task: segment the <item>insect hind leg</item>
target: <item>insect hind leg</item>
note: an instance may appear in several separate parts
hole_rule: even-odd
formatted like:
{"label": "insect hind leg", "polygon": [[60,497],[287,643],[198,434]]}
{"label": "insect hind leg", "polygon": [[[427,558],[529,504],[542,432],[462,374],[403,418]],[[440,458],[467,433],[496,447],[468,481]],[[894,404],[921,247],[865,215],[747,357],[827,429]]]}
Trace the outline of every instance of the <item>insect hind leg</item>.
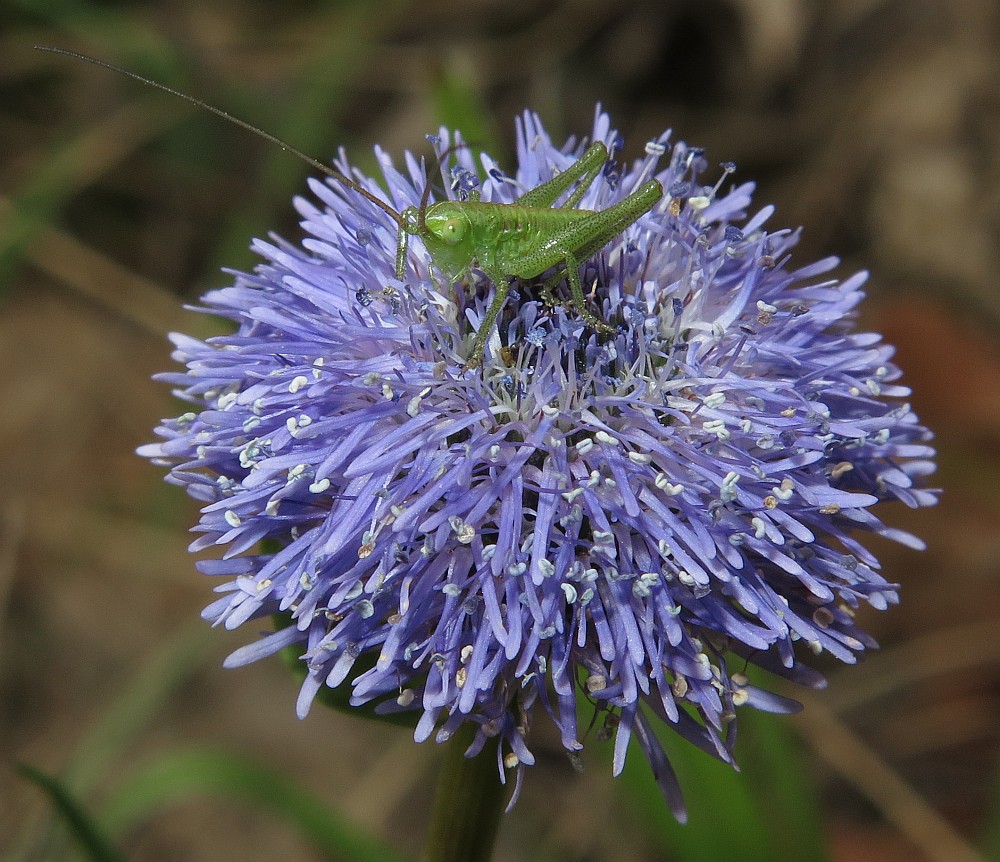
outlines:
{"label": "insect hind leg", "polygon": [[566,274],[571,288],[571,304],[578,315],[589,325],[598,331],[607,332],[614,332],[615,328],[605,321],[599,318],[588,309],[583,291],[579,272],[580,260],[572,253],[566,253]]}
{"label": "insect hind leg", "polygon": [[549,180],[530,190],[516,200],[517,204],[527,207],[550,207],[560,195],[564,193],[575,182],[578,186],[560,208],[570,208],[575,206],[592,183],[608,159],[608,150],[602,142],[596,142],[575,162]]}

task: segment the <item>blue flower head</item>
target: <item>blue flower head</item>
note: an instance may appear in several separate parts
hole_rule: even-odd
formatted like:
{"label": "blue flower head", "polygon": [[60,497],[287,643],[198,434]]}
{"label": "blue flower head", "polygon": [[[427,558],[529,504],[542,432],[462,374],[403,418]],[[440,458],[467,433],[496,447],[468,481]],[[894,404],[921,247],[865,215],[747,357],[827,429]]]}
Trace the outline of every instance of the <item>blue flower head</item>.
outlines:
{"label": "blue flower head", "polygon": [[[613,331],[590,328],[570,304],[547,303],[542,281],[514,281],[479,368],[470,371],[469,351],[494,289],[475,269],[455,282],[434,267],[419,239],[410,242],[405,283],[393,275],[398,228],[387,215],[336,180],[312,181],[316,202],[296,200],[307,236],[299,247],[277,240],[253,245],[266,262],[204,298],[204,310],[232,319],[237,331],[204,342],[174,334],[175,356],[187,369],[162,376],[193,409],[156,429],[161,441],[141,449],[204,506],[192,550],[221,546],[223,555],[198,566],[222,582],[203,616],[230,629],[278,612],[292,623],[235,652],[227,664],[241,665],[295,645],[307,670],[297,705],[303,717],[320,688],[348,686],[352,704],[413,713],[416,739],[448,739],[464,721],[478,728],[472,752],[498,737],[501,776],[533,763],[528,737],[532,720],[547,712],[570,754],[582,749],[576,702],[586,697],[615,733],[614,771],[621,771],[630,738],[639,740],[675,813],[684,814],[671,768],[650,727],[647,711],[714,756],[730,762],[737,706],[791,712],[797,704],[751,685],[743,672],[749,662],[810,686],[823,680],[801,660],[824,651],[848,663],[874,642],[853,623],[860,603],[883,609],[898,596],[858,537],[867,530],[919,548],[916,538],[884,526],[872,510],[881,500],[928,506],[936,497],[920,484],[933,469],[928,433],[903,399],[908,393],[880,336],[851,329],[865,274],[829,279],[835,257],[797,268],[790,262],[798,231],[767,229],[773,207],[750,211],[752,184],[730,185],[731,164],[710,171],[701,151],[664,136],[647,144],[643,159],[601,172],[578,205],[602,211],[654,177],[666,190],[662,200],[580,268],[590,307]],[[509,203],[574,162],[584,145],[554,146],[535,115],[526,113],[517,125],[518,169],[512,177],[460,147],[442,181],[449,197]],[[407,154],[403,173],[377,150],[387,193],[340,158],[336,167],[398,210],[417,205],[428,179],[419,161]],[[620,137],[598,110],[591,138],[620,151]]]}

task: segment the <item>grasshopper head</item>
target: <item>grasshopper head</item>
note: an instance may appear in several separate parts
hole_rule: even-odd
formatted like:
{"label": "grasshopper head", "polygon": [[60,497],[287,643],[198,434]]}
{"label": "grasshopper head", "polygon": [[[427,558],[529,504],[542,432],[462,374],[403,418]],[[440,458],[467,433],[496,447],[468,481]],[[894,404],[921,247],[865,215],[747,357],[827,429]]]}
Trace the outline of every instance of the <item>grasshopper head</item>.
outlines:
{"label": "grasshopper head", "polygon": [[451,277],[457,277],[472,263],[476,252],[474,232],[466,207],[460,202],[450,201],[443,201],[428,207],[424,220],[424,229],[420,235],[436,266]]}

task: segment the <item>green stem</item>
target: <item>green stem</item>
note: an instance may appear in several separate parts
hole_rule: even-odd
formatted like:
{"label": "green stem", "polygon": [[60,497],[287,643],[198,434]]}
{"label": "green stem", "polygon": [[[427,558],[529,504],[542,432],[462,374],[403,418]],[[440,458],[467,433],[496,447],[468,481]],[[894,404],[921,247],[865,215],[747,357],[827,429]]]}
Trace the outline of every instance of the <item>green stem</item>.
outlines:
{"label": "green stem", "polygon": [[504,798],[504,787],[500,782],[497,769],[496,746],[492,741],[473,759],[463,756],[475,736],[475,727],[469,723],[464,725],[446,745],[434,808],[422,862],[489,862],[498,829]]}

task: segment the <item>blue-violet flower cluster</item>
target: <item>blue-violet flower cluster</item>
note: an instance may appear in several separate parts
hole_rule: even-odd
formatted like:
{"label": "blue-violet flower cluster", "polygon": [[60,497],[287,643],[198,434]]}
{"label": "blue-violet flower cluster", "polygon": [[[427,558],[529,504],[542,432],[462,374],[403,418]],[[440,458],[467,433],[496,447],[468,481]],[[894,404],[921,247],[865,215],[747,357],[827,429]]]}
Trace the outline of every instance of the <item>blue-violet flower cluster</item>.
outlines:
{"label": "blue-violet flower cluster", "polygon": [[[410,242],[404,283],[394,277],[397,225],[335,178],[310,184],[318,203],[296,200],[308,236],[299,247],[277,240],[253,245],[267,263],[204,297],[204,310],[233,320],[236,332],[202,341],[174,334],[175,356],[187,370],[163,375],[193,409],[156,430],[163,441],[140,449],[204,505],[193,550],[222,546],[223,557],[198,563],[202,571],[224,580],[204,617],[229,629],[278,612],[291,623],[236,652],[227,663],[238,666],[295,645],[307,671],[297,706],[303,716],[321,687],[349,686],[352,704],[413,711],[416,740],[449,738],[464,721],[477,725],[475,750],[497,737],[501,774],[533,763],[528,726],[541,709],[552,718],[569,753],[582,749],[576,704],[585,696],[615,733],[614,770],[621,770],[630,738],[639,740],[674,811],[684,817],[679,792],[646,710],[716,757],[730,762],[737,706],[789,712],[798,705],[748,683],[747,661],[809,686],[823,682],[801,659],[824,651],[848,663],[873,642],[853,621],[861,602],[883,609],[898,596],[856,534],[866,530],[919,548],[916,538],[884,526],[872,510],[881,500],[928,506],[936,497],[920,485],[933,468],[929,433],[901,398],[909,394],[878,335],[851,330],[865,272],[839,282],[828,277],[836,258],[794,268],[789,257],[799,232],[766,229],[773,207],[750,211],[752,183],[731,184],[732,164],[710,171],[702,151],[661,135],[630,165],[609,164],[578,202],[582,209],[603,210],[654,177],[665,189],[663,200],[580,268],[590,307],[615,330],[595,331],[568,304],[546,304],[542,282],[515,282],[478,368],[469,349],[494,287],[475,269],[454,284],[434,268],[419,238]],[[483,201],[508,203],[571,164],[585,149],[580,141],[554,147],[536,115],[526,113],[517,124],[517,174],[508,177],[487,157],[452,148],[448,195],[460,199],[477,186]],[[399,211],[418,204],[427,180],[423,164],[408,154],[403,172],[377,150],[386,191],[339,159],[336,167]],[[622,140],[598,110],[591,138],[620,152]],[[442,150],[458,139],[441,131]]]}

